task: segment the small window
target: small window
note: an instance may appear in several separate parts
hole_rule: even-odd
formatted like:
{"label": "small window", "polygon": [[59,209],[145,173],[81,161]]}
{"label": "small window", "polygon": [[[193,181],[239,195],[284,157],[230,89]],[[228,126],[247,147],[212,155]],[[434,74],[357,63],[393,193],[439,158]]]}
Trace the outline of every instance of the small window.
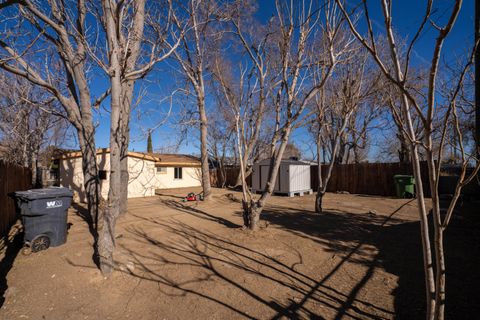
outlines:
{"label": "small window", "polygon": [[99,171],[98,175],[100,180],[106,180],[107,178],[107,171],[105,170],[99,170]]}
{"label": "small window", "polygon": [[174,170],[174,178],[177,179],[182,179],[182,167],[175,167]]}
{"label": "small window", "polygon": [[156,167],[156,172],[160,174],[166,174],[167,172],[167,168],[165,167]]}

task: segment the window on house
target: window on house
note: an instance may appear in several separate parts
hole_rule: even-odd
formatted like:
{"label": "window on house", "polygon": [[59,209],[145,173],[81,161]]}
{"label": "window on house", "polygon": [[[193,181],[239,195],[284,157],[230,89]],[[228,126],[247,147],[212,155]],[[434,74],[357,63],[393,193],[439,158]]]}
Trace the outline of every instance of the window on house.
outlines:
{"label": "window on house", "polygon": [[177,179],[182,179],[182,167],[175,167],[174,170],[174,178]]}
{"label": "window on house", "polygon": [[156,167],[156,172],[162,174],[166,174],[167,172],[167,168],[165,167]]}
{"label": "window on house", "polygon": [[105,170],[99,170],[98,175],[100,180],[106,180],[107,178],[107,171]]}

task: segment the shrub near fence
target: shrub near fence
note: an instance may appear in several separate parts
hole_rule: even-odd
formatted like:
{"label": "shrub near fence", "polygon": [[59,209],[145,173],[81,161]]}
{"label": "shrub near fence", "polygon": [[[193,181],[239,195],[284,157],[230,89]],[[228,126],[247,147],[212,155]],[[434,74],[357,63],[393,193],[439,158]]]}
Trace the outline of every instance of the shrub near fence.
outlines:
{"label": "shrub near fence", "polygon": [[1,161],[0,162],[0,236],[6,235],[12,225],[17,219],[14,199],[9,196],[10,193],[16,191],[22,191],[31,188],[32,173],[30,169]]}

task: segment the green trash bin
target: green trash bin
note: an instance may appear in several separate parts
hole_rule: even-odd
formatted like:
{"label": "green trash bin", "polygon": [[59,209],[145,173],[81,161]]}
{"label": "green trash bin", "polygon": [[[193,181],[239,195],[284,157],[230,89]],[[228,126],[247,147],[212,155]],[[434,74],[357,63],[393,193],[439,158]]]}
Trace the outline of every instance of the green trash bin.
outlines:
{"label": "green trash bin", "polygon": [[396,196],[399,198],[411,198],[415,196],[415,184],[414,177],[410,175],[395,175],[394,178],[395,188],[396,192]]}

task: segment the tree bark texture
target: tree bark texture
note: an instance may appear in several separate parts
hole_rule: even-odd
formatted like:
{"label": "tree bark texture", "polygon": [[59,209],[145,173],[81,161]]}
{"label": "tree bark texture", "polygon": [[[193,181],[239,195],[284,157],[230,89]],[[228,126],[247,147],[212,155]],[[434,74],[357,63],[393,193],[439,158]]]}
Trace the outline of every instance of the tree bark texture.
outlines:
{"label": "tree bark texture", "polygon": [[123,215],[127,213],[129,175],[128,164],[128,152],[130,137],[130,118],[131,108],[133,97],[134,81],[125,81],[122,85],[122,114],[124,118],[122,122],[121,135],[121,165],[121,186],[120,209],[120,214]]}
{"label": "tree bark texture", "polygon": [[248,217],[248,223],[247,227],[251,230],[254,231],[258,230],[258,223],[260,219],[261,214],[265,207],[266,203],[268,199],[272,194],[274,190],[275,185],[283,155],[286,148],[291,131],[291,126],[287,125],[282,135],[282,139],[279,147],[277,151],[271,159],[269,169],[268,180],[265,189],[262,194],[260,198],[255,202],[252,201],[249,207],[247,212],[245,213]]}
{"label": "tree bark texture", "polygon": [[110,115],[111,119],[110,126],[110,169],[108,201],[108,206],[103,215],[103,224],[99,236],[99,247],[98,245],[100,268],[104,276],[109,276],[115,268],[113,254],[115,246],[115,229],[116,221],[120,214],[120,202],[122,185],[121,174],[121,162],[123,121],[124,117],[121,99],[122,95],[121,70],[121,58],[122,54],[117,33],[117,26],[114,16],[115,8],[112,8],[109,0],[102,1],[110,60],[111,109]]}
{"label": "tree bark texture", "polygon": [[208,147],[208,121],[205,108],[205,98],[202,94],[198,94],[198,107],[200,118],[200,133],[201,155],[201,181],[204,199],[208,201],[211,197],[211,188],[209,167],[208,154],[207,145]]}
{"label": "tree bark texture", "polygon": [[[84,179],[84,187],[86,195],[88,210],[92,226],[92,230],[96,231],[97,230],[99,215],[99,209],[98,207],[100,199],[99,188],[98,171],[96,153],[96,147],[94,137],[94,133],[93,124],[90,125],[84,125],[82,130],[77,130],[79,139],[79,144],[82,156],[82,168]],[[97,237],[96,234],[94,234],[94,240],[96,244]]]}

